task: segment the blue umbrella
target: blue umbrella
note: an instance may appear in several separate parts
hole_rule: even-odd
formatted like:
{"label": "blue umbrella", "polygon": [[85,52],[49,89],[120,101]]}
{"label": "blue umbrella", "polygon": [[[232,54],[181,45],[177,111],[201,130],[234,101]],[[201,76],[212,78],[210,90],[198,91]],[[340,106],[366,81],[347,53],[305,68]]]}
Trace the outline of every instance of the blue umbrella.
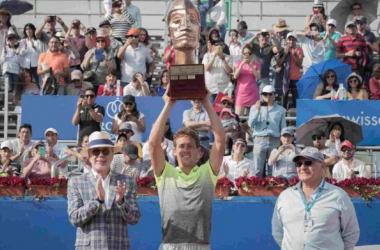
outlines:
{"label": "blue umbrella", "polygon": [[315,91],[317,87],[322,81],[322,74],[329,69],[333,69],[336,73],[338,78],[337,83],[343,83],[346,89],[347,87],[347,83],[346,85],[345,80],[351,72],[351,66],[340,61],[336,59],[329,59],[331,60],[321,62],[310,67],[297,83],[297,87],[299,95],[299,99],[312,99]]}

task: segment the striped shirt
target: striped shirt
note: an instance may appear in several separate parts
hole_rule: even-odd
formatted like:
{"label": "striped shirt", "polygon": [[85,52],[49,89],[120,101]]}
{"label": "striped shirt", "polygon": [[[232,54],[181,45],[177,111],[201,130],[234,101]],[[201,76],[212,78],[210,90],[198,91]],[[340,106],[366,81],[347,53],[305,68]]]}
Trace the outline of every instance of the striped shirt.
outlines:
{"label": "striped shirt", "polygon": [[110,12],[106,15],[105,20],[108,20],[110,23],[113,31],[112,35],[116,38],[121,39],[124,43],[126,39],[125,37],[127,33],[130,29],[132,25],[135,21],[131,14],[130,14],[126,8],[125,7],[122,13],[118,19],[115,14],[111,14]]}
{"label": "striped shirt", "polygon": [[[367,44],[364,38],[360,34],[356,34],[356,38],[351,38],[351,36],[347,35],[344,36],[340,38],[336,47],[336,51],[339,53],[345,53],[354,50],[361,52],[367,52],[368,50]],[[360,58],[361,57],[349,57],[345,56],[342,61],[347,64],[351,65],[351,66],[353,70],[358,69],[358,62]]]}

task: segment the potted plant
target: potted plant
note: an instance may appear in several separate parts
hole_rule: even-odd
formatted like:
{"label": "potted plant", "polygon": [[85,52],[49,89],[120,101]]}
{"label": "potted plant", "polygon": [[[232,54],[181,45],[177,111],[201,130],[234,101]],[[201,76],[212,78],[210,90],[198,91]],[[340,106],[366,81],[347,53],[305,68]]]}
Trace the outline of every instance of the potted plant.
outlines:
{"label": "potted plant", "polygon": [[351,197],[360,197],[364,199],[364,200],[368,202],[370,201],[372,197],[380,197],[380,179],[378,178],[371,178],[355,177],[357,178],[350,179],[346,179],[342,181],[338,182],[337,180],[333,179],[327,179],[325,180],[332,184],[338,186],[347,192],[347,194]]}
{"label": "potted plant", "polygon": [[235,180],[238,190],[240,196],[278,196],[282,191],[288,187],[288,183],[285,179],[277,177],[268,177],[264,178],[253,176],[251,177],[240,177]]}
{"label": "potted plant", "polygon": [[10,196],[24,196],[27,182],[27,178],[20,177],[14,176],[8,176],[4,177],[0,177],[0,195],[1,197]]}
{"label": "potted plant", "polygon": [[140,196],[158,196],[157,186],[156,185],[156,181],[154,177],[141,177],[143,178],[138,178],[136,179],[137,187],[137,195]]}
{"label": "potted plant", "polygon": [[28,183],[28,196],[35,196],[39,197],[52,196],[67,196],[67,184],[68,180],[65,178],[52,177],[54,178],[34,179],[30,179]]}
{"label": "potted plant", "polygon": [[218,179],[214,193],[214,196],[219,197],[228,197],[230,192],[230,189],[235,187],[233,186],[235,186],[233,182],[228,179],[227,177],[223,177],[223,178]]}

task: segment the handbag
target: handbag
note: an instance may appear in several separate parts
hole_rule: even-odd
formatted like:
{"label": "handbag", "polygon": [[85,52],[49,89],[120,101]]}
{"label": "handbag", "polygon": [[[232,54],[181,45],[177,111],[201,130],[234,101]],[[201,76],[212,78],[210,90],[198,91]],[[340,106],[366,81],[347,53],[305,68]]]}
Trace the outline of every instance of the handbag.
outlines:
{"label": "handbag", "polygon": [[91,82],[93,85],[96,80],[97,74],[96,72],[99,66],[100,62],[101,61],[98,61],[96,67],[95,71],[90,70],[86,71],[83,73],[83,77],[84,81]]}
{"label": "handbag", "polygon": [[51,66],[50,69],[50,76],[46,79],[44,88],[43,89],[43,95],[57,95],[58,91],[58,84],[59,78],[58,76],[58,80],[54,77]]}

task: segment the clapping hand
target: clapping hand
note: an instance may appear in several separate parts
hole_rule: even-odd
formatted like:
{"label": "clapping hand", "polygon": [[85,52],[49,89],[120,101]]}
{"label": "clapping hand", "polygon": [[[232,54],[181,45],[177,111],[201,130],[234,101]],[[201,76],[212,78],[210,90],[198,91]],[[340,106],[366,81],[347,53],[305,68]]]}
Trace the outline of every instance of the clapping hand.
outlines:
{"label": "clapping hand", "polygon": [[99,175],[97,180],[96,187],[96,191],[98,199],[102,201],[105,201],[105,191],[102,185],[102,181],[100,176]]}
{"label": "clapping hand", "polygon": [[116,197],[116,202],[120,205],[122,205],[124,201],[124,195],[127,189],[126,182],[122,183],[124,184],[122,186],[120,181],[117,181],[117,186],[115,187]]}

